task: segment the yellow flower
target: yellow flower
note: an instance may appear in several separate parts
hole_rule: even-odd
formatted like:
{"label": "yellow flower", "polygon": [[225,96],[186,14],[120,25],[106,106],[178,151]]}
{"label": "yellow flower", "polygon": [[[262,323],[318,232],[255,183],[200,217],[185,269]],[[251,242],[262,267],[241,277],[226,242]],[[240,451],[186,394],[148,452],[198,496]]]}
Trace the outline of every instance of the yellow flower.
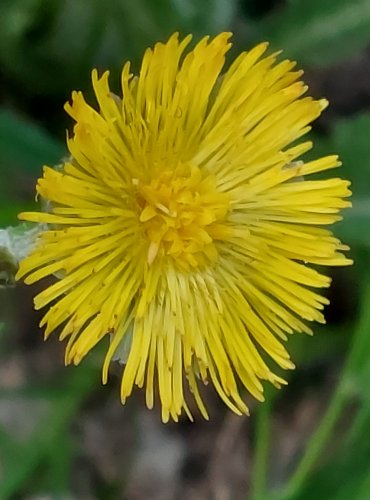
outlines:
{"label": "yellow flower", "polygon": [[112,338],[103,367],[104,384],[112,357],[120,357],[124,364],[121,387],[122,403],[131,394],[134,385],[145,387],[147,407],[152,407],[157,380],[163,420],[177,420],[183,409],[191,417],[186,401],[186,381],[204,418],[209,418],[198,387],[209,380],[227,406],[237,414],[248,413],[242,388],[262,402],[264,379],[278,387],[285,382],[269,367],[274,363],[287,370],[294,367],[282,343],[293,332],[312,333],[303,320],[325,323],[322,310],[328,300],[312,289],[329,286],[330,280],[310,265],[343,265],[351,263],[340,251],[348,249],[324,227],[340,219],[339,210],[351,204],[343,199],[350,194],[348,182],[340,179],[307,180],[307,176],[341,165],[336,156],[329,156],[305,163],[296,159],[311,148],[313,143],[297,141],[310,130],[309,124],[321,114],[328,101],[303,97],[307,89],[292,61],[276,62],[276,54],[263,57],[268,45],[264,43],[240,55],[221,77],[231,33],[222,33],[213,39],[205,38],[185,53],[192,36],[179,40],[175,33],[166,43],[158,43],[144,54],[139,76],[133,76],[127,62],[121,74],[122,99],[110,92],[107,71],[100,78],[94,69],[92,81],[100,111],[88,106],[81,92],[74,92],[66,110],[76,122],[68,144],[71,158],[58,170],[46,166],[37,186],[37,193],[49,202],[47,212],[20,213],[20,219],[48,224],[48,229],[42,232],[32,253],[21,262],[18,277],[31,284],[50,274],[59,278],[35,297],[35,308],[49,307],[40,325],[46,327],[45,336],[58,329],[61,340],[70,337],[66,348],[66,363],[78,363],[105,336]]}

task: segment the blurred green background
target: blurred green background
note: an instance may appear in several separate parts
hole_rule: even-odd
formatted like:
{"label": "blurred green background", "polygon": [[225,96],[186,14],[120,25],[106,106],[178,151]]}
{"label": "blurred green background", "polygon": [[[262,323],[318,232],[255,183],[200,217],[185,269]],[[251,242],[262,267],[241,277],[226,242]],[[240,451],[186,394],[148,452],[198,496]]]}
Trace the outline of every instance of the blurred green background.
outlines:
{"label": "blurred green background", "polygon": [[124,408],[118,402],[120,367],[113,367],[109,386],[101,389],[99,348],[78,368],[63,368],[63,348],[55,337],[44,344],[37,324],[41,316],[31,308],[35,288],[21,286],[0,290],[0,499],[213,499],[294,500],[302,499],[370,500],[370,190],[370,0],[0,0],[0,227],[15,224],[17,213],[34,205],[34,185],[44,163],[56,164],[65,153],[65,131],[71,125],[62,108],[73,89],[81,89],[91,97],[90,73],[92,68],[110,69],[112,81],[116,83],[123,61],[131,59],[136,69],[145,48],[177,31],[199,37],[228,29],[234,32],[234,54],[267,39],[273,51],[283,49],[285,57],[296,59],[305,72],[311,95],[329,98],[330,107],[315,125],[312,134],[317,146],[312,155],[340,153],[344,167],[335,173],[353,181],[353,207],[334,231],[351,247],[354,267],[335,270],[326,313],[328,325],[316,328],[314,338],[297,335],[288,342],[298,369],[289,375],[289,386],[279,393],[269,391],[267,404],[251,404],[252,417],[240,419],[227,411],[209,387],[205,394],[212,420],[162,425],[158,411],[148,412],[141,393],[136,393]]}

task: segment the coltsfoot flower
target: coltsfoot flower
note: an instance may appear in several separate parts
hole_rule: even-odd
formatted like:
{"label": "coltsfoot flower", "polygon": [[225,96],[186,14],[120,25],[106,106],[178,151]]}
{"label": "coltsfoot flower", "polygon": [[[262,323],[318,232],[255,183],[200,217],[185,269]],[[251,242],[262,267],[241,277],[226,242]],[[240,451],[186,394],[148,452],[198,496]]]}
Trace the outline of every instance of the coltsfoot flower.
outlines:
{"label": "coltsfoot flower", "polygon": [[231,33],[222,33],[211,40],[208,36],[189,51],[190,35],[180,41],[177,34],[145,52],[138,77],[131,74],[129,62],[124,65],[121,76],[122,96],[118,97],[109,90],[107,71],[100,78],[94,69],[91,80],[98,103],[98,111],[86,103],[81,92],[74,92],[65,109],[76,122],[72,136],[67,139],[70,158],[59,170],[46,166],[37,186],[37,193],[48,201],[48,211],[21,213],[20,219],[49,225],[41,234],[32,253],[21,262],[18,277],[30,284],[52,274],[59,278],[35,297],[35,308],[48,308],[41,322],[47,337],[57,329],[61,340],[68,338],[65,362],[77,364],[104,336],[111,339],[103,368],[103,382],[107,380],[109,363],[116,357],[124,357],[121,391],[122,403],[132,392],[134,385],[145,387],[147,407],[152,408],[157,385],[164,420],[177,419],[184,409],[190,417],[184,384],[188,385],[203,416],[209,418],[198,387],[209,380],[227,406],[237,414],[248,413],[243,387],[258,400],[263,401],[263,380],[279,387],[285,381],[273,372],[274,364],[288,370],[294,367],[283,343],[292,332],[312,333],[306,321],[324,323],[323,308],[329,301],[314,289],[328,287],[331,279],[313,268],[317,265],[343,266],[352,262],[340,252],[348,249],[324,227],[340,219],[339,210],[349,206],[349,182],[336,178],[311,181],[309,175],[339,166],[338,156],[328,156],[305,163],[297,159],[312,147],[312,142],[299,140],[310,130],[310,125],[327,105],[327,101],[303,97],[307,89],[293,61],[276,62],[277,53],[265,56],[266,42],[240,55],[222,75]]}

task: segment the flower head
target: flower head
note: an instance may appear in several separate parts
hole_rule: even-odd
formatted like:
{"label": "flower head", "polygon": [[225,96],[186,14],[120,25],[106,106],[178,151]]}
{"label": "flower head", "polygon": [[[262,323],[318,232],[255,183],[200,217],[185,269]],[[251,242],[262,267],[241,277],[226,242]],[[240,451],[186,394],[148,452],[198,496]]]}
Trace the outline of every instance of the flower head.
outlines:
{"label": "flower head", "polygon": [[67,140],[71,158],[58,170],[46,166],[37,186],[37,193],[49,202],[47,212],[20,213],[20,219],[48,224],[48,229],[42,232],[32,253],[21,262],[18,277],[30,284],[52,274],[59,278],[35,297],[35,308],[49,307],[41,322],[46,336],[58,329],[61,339],[69,338],[66,350],[66,362],[77,364],[105,336],[112,338],[103,366],[103,381],[107,380],[108,367],[113,357],[124,357],[121,394],[123,403],[136,385],[145,388],[148,407],[152,407],[157,380],[163,420],[177,420],[183,409],[189,414],[184,384],[188,385],[203,415],[208,416],[198,387],[209,380],[228,407],[238,414],[249,412],[241,393],[243,387],[258,400],[263,400],[263,380],[279,386],[285,381],[273,372],[274,363],[287,370],[294,367],[282,342],[293,332],[312,333],[305,321],[324,322],[322,309],[329,301],[314,290],[329,286],[330,280],[311,265],[343,265],[351,263],[340,251],[348,249],[324,227],[340,219],[339,210],[348,206],[349,182],[339,179],[309,180],[309,175],[341,165],[336,156],[329,156],[305,163],[296,160],[313,146],[310,141],[299,141],[327,105],[327,101],[303,97],[307,89],[291,61],[276,62],[276,54],[264,56],[268,44],[261,44],[241,54],[221,77],[231,34],[223,33],[212,39],[205,38],[189,51],[190,35],[180,41],[177,35],[145,52],[139,75],[134,77],[127,62],[121,74],[122,98],[110,93],[107,71],[101,77],[93,70],[92,81],[99,107],[98,111],[86,103],[81,92],[74,92],[66,110],[76,122],[73,133]]}

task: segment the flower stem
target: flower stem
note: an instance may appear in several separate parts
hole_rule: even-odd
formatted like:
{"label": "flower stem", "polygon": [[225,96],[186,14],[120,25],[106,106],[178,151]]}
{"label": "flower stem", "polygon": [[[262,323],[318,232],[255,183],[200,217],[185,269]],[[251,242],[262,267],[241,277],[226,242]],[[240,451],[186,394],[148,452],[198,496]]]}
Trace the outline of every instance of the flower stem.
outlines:
{"label": "flower stem", "polygon": [[294,497],[299,491],[307,479],[332,433],[333,430],[347,403],[356,391],[356,384],[352,383],[367,361],[366,357],[368,350],[368,326],[370,322],[370,282],[366,281],[364,293],[364,301],[362,305],[362,310],[353,339],[352,346],[343,369],[341,379],[327,410],[316,431],[310,440],[309,444],[303,457],[296,470],[290,478],[286,486],[281,493],[276,496],[280,500],[287,500]]}
{"label": "flower stem", "polygon": [[251,500],[261,500],[266,498],[266,482],[268,466],[269,448],[270,437],[271,417],[272,402],[271,397],[267,397],[266,402],[258,406],[256,428],[256,445],[254,457],[251,484]]}
{"label": "flower stem", "polygon": [[338,420],[347,401],[348,392],[344,386],[344,377],[339,384],[331,401],[329,406],[316,431],[310,440],[309,445],[303,457],[296,470],[291,477],[287,485],[277,497],[281,500],[287,500],[294,497],[300,490],[317,461],[327,442]]}

